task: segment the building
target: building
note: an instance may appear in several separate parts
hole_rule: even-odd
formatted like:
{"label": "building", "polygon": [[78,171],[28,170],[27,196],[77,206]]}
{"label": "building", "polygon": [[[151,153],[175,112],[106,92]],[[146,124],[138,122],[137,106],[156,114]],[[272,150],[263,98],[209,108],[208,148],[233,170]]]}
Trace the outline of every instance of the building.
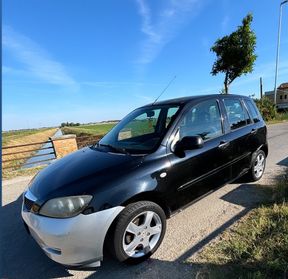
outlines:
{"label": "building", "polygon": [[[288,109],[288,82],[284,83],[283,83],[277,88],[276,101],[276,105],[277,109],[281,110],[284,109]],[[269,91],[265,92],[265,96],[268,97],[274,104],[274,89],[273,91]]]}

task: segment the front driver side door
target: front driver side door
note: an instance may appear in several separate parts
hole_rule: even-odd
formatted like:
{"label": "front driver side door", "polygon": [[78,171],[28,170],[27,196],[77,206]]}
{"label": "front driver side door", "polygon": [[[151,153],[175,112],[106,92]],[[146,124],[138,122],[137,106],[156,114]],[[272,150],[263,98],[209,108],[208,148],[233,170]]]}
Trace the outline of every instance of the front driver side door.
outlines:
{"label": "front driver side door", "polygon": [[[188,109],[181,119],[173,135],[174,139],[170,145],[168,143],[168,155],[171,165],[169,172],[169,198],[173,211],[187,204],[193,200],[216,188],[230,180],[230,167],[229,160],[230,144],[226,142],[218,100],[212,99],[213,100],[204,101]],[[187,136],[200,135],[204,141],[204,147],[193,150],[185,150],[185,157],[179,157],[173,152],[176,142]]]}

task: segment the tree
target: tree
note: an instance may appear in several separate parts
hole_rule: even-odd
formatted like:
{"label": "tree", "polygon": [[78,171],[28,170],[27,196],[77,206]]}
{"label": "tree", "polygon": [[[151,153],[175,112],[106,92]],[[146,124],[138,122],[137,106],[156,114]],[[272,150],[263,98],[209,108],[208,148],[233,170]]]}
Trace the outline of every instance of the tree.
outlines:
{"label": "tree", "polygon": [[228,94],[230,85],[235,79],[243,74],[251,73],[253,70],[254,63],[257,57],[254,52],[255,52],[256,42],[256,36],[250,25],[253,20],[252,14],[248,14],[242,21],[242,25],[238,26],[237,30],[232,33],[217,40],[210,50],[216,53],[217,58],[213,65],[211,73],[212,75],[216,75],[221,72],[225,74],[224,85],[225,93]]}

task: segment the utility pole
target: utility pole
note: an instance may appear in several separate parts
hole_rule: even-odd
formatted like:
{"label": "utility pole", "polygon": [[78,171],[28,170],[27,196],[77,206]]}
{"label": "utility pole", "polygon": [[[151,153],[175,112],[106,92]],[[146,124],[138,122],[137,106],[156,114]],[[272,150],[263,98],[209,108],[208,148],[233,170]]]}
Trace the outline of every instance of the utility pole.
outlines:
{"label": "utility pole", "polygon": [[288,3],[288,0],[284,0],[286,1],[281,2],[280,7],[279,21],[278,28],[278,39],[277,44],[276,61],[275,79],[274,90],[274,103],[276,106],[277,94],[277,82],[278,72],[279,54],[280,43],[281,31],[282,13],[282,6],[286,3]]}
{"label": "utility pole", "polygon": [[262,99],[263,95],[263,90],[262,77],[260,77],[260,99]]}

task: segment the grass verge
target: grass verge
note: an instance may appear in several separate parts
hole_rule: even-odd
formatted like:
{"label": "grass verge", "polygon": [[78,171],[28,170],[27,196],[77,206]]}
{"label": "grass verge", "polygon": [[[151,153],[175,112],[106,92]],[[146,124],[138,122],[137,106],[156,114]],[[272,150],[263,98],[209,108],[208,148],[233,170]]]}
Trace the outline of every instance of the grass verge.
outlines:
{"label": "grass verge", "polygon": [[2,179],[11,179],[20,176],[31,176],[37,174],[38,172],[46,167],[46,165],[41,165],[43,166],[39,166],[25,169],[21,169],[9,171],[6,171],[2,173]]}
{"label": "grass verge", "polygon": [[54,128],[43,128],[39,129],[28,129],[18,130],[6,132],[2,132],[2,146],[16,145],[19,141],[22,141],[22,138],[28,136],[32,136],[36,134],[41,133],[52,130],[52,129],[55,130]]}
{"label": "grass verge", "polygon": [[208,278],[286,278],[288,274],[288,203],[286,202],[288,198],[288,174],[284,174],[279,180],[273,189],[274,202],[254,209],[237,224],[233,227],[222,234],[217,241],[206,247],[198,256],[194,263],[200,265],[202,269],[208,270]]}
{"label": "grass verge", "polygon": [[274,119],[272,119],[268,121],[267,120],[267,124],[274,124],[286,122],[288,121],[288,112],[280,112],[282,113],[277,113]]}

